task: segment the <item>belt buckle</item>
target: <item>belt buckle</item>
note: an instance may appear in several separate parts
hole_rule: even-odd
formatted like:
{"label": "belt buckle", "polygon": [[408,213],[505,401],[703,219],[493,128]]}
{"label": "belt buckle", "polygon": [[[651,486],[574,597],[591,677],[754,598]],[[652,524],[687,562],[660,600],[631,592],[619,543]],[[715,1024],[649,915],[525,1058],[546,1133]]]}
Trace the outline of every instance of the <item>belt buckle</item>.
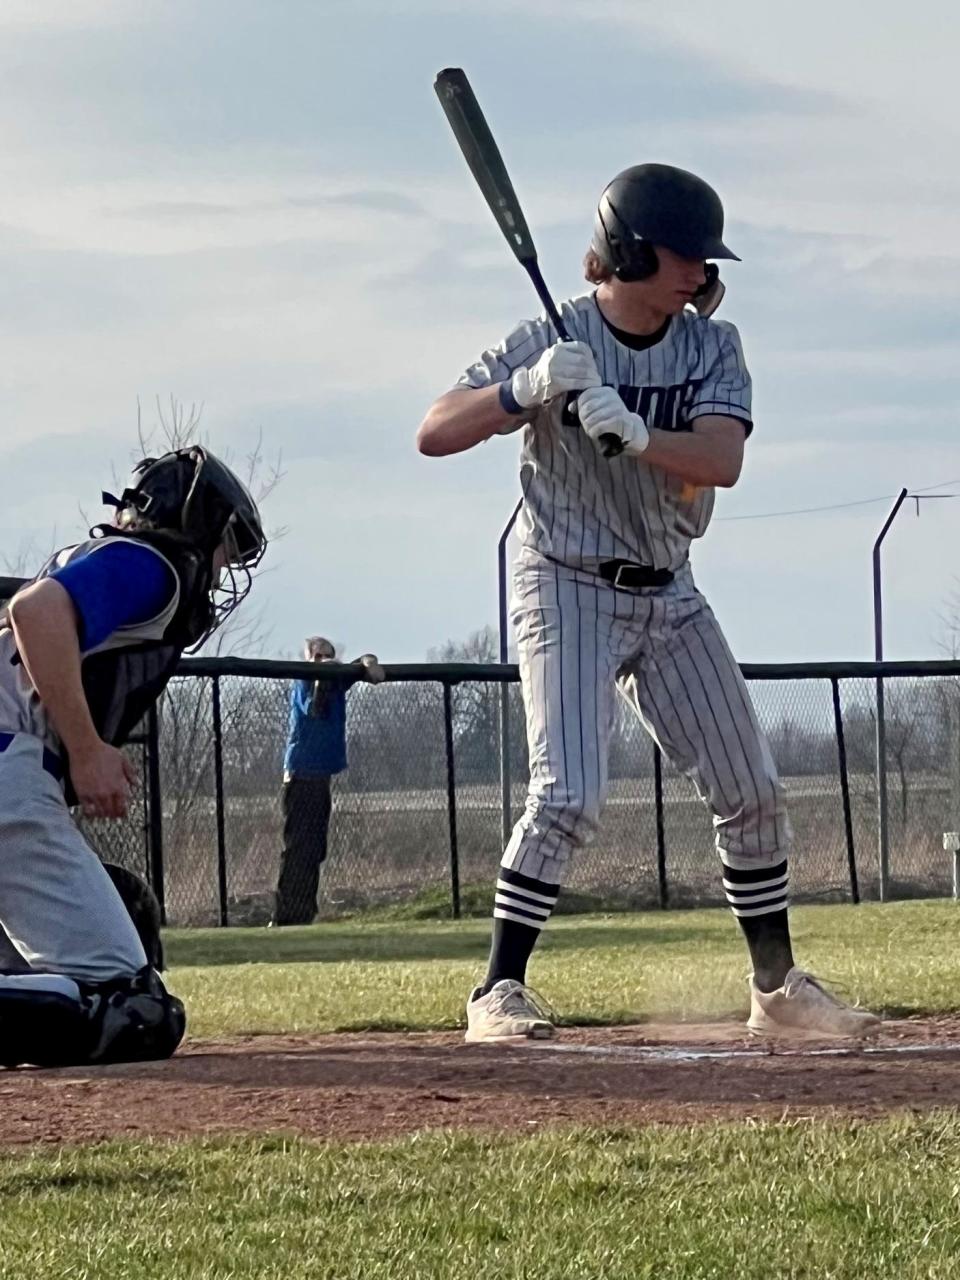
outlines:
{"label": "belt buckle", "polygon": [[614,589],[623,589],[627,590],[632,589],[621,580],[621,576],[625,571],[629,571],[638,567],[634,565],[627,562],[618,565],[613,582]]}

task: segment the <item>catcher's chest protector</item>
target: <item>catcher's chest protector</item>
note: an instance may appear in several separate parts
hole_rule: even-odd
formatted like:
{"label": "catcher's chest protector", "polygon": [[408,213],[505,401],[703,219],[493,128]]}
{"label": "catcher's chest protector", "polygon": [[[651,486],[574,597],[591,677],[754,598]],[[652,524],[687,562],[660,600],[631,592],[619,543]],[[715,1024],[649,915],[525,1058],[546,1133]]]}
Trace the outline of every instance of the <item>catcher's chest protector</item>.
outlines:
{"label": "catcher's chest protector", "polygon": [[[152,531],[124,532],[110,530],[109,536],[150,546],[170,568],[178,585],[168,605],[154,620],[113,634],[104,644],[83,656],[81,671],[84,689],[96,729],[102,738],[113,745],[122,745],[161,695],[185,649],[206,631],[210,615],[210,572],[199,552],[179,536]],[[56,556],[50,567],[57,567],[85,554],[93,554],[107,539],[97,539],[70,550],[65,560]]]}

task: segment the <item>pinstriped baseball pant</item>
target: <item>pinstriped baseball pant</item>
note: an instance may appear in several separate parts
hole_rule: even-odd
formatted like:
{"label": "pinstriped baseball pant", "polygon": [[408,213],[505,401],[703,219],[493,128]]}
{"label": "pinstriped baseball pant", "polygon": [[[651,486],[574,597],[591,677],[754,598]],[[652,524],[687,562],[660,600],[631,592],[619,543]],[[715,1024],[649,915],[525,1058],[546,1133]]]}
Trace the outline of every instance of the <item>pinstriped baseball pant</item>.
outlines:
{"label": "pinstriped baseball pant", "polygon": [[759,725],[744,682],[711,609],[695,587],[687,566],[668,587],[634,593],[615,589],[595,576],[546,562],[518,565],[514,574],[512,608],[526,716],[531,778],[526,806],[503,855],[502,866],[542,881],[563,884],[572,855],[594,837],[607,789],[609,744],[618,689],[670,761],[690,777],[712,813],[718,851],[727,867],[756,871],[782,862],[789,850],[791,831],[774,762]]}

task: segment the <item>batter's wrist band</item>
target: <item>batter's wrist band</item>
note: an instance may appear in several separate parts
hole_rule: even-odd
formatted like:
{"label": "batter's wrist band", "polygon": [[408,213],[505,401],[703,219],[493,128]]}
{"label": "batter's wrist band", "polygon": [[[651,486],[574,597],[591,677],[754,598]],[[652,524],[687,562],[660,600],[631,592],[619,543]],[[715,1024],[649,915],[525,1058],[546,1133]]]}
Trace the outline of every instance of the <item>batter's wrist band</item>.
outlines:
{"label": "batter's wrist band", "polygon": [[513,416],[521,415],[525,410],[523,406],[517,401],[513,393],[512,386],[512,380],[499,383],[498,393],[500,406],[507,413]]}

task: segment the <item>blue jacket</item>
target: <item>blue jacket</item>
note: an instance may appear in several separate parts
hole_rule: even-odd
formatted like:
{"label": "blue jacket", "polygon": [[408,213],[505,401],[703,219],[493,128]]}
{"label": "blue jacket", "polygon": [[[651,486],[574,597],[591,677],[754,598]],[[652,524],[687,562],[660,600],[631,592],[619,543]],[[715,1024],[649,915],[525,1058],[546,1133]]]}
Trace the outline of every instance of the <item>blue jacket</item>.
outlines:
{"label": "blue jacket", "polygon": [[284,759],[284,774],[295,777],[320,777],[339,773],[347,767],[346,748],[346,692],[340,685],[326,682],[320,683],[320,698],[323,704],[318,710],[313,707],[315,681],[303,680],[295,683],[291,693],[288,738]]}

